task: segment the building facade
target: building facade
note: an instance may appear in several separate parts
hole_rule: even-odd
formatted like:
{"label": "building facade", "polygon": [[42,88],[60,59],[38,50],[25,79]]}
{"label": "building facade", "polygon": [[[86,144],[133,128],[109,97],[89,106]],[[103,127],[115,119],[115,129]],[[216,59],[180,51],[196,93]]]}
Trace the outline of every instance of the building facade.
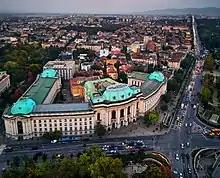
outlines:
{"label": "building facade", "polygon": [[10,87],[10,75],[7,74],[6,71],[2,71],[1,73],[0,71],[0,93],[4,92],[6,90]]}
{"label": "building facade", "polygon": [[57,61],[50,61],[46,64],[45,65],[43,68],[44,70],[49,69],[53,69],[57,71],[63,80],[68,80],[73,77],[73,76],[75,72],[75,61],[68,60],[64,61],[65,60],[60,61],[56,60]]}
{"label": "building facade", "polygon": [[[31,94],[23,96],[10,108],[6,110],[3,115],[3,118],[5,122],[6,136],[15,139],[21,138],[28,139],[41,136],[46,132],[60,130],[64,136],[87,136],[94,133],[94,129],[97,124],[102,124],[108,130],[119,128],[137,120],[138,116],[143,115],[156,107],[162,95],[166,93],[166,80],[161,72],[155,72],[151,74],[132,73],[129,75],[128,84],[119,83],[109,78],[88,81],[84,84],[85,98],[85,103],[57,104],[44,104],[44,100],[38,101],[35,95],[31,95]],[[56,87],[55,87],[53,83],[53,91],[61,89]],[[58,75],[55,74],[49,77],[56,76]],[[55,81],[59,81],[58,77]]]}

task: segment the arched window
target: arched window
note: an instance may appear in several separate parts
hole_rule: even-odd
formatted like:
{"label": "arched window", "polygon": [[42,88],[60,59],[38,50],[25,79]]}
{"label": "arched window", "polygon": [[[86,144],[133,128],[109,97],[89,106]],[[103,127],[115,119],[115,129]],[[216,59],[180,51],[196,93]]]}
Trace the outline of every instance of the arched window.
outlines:
{"label": "arched window", "polygon": [[121,109],[120,112],[120,117],[124,117],[124,109]]}
{"label": "arched window", "polygon": [[127,110],[127,114],[129,115],[131,113],[130,109],[130,105]]}
{"label": "arched window", "polygon": [[114,109],[112,112],[112,119],[116,119],[116,111]]}
{"label": "arched window", "polygon": [[23,126],[21,121],[18,121],[17,124],[18,134],[23,134]]}
{"label": "arched window", "polygon": [[97,121],[100,121],[100,113],[97,113]]}

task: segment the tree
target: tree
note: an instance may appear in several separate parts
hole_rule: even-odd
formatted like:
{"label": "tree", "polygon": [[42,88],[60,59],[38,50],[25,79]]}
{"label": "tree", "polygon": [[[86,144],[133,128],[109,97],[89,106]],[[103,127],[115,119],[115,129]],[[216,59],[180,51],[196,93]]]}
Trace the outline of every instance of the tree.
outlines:
{"label": "tree", "polygon": [[42,65],[38,64],[32,64],[28,67],[28,71],[32,73],[33,74],[37,75],[37,74],[41,73],[42,69]]}
{"label": "tree", "polygon": [[159,166],[152,164],[153,165],[149,165],[148,169],[145,171],[146,177],[147,178],[163,178],[164,177],[163,173],[160,168]]}
{"label": "tree", "polygon": [[159,119],[159,113],[155,111],[150,112],[148,115],[147,114],[144,118],[146,124],[151,124],[157,122]]}
{"label": "tree", "polygon": [[47,140],[57,140],[62,137],[62,132],[58,130],[53,131],[55,132],[45,132],[42,137],[43,138]]}
{"label": "tree", "polygon": [[213,59],[211,55],[207,57],[204,63],[204,69],[211,71],[214,69],[215,65],[214,59]]}
{"label": "tree", "polygon": [[104,136],[106,134],[106,130],[104,126],[100,124],[97,124],[95,127],[95,134],[100,137]]}
{"label": "tree", "polygon": [[207,103],[211,100],[212,94],[210,89],[206,87],[203,87],[201,90],[201,97],[203,101],[203,102]]}
{"label": "tree", "polygon": [[128,78],[127,75],[124,71],[120,71],[118,77],[117,81],[121,83],[127,83],[128,82]]}
{"label": "tree", "polygon": [[123,165],[121,160],[117,158],[116,159],[109,157],[99,157],[96,161],[96,162],[90,165],[89,169],[91,172],[91,177],[96,178],[96,177],[111,178],[115,177],[119,178],[123,178],[127,176],[121,172],[122,168]]}
{"label": "tree", "polygon": [[119,69],[121,65],[120,61],[117,61],[114,65],[115,69],[116,68],[118,75],[119,76],[120,69]]}
{"label": "tree", "polygon": [[42,161],[45,162],[47,159],[48,158],[46,153],[43,153],[42,157]]}

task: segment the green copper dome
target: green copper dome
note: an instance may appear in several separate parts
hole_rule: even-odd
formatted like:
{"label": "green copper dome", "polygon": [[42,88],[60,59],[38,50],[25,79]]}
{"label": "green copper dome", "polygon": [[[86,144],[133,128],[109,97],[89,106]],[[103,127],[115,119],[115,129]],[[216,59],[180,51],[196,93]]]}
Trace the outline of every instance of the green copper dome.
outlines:
{"label": "green copper dome", "polygon": [[47,69],[43,71],[41,75],[41,77],[46,78],[48,77],[51,78],[55,77],[57,74],[57,72],[53,69]]}
{"label": "green copper dome", "polygon": [[36,105],[35,101],[31,99],[27,98],[25,99],[19,100],[15,103],[13,105],[11,109],[11,113],[14,115],[18,114],[22,114],[23,115],[31,113],[34,108]]}
{"label": "green copper dome", "polygon": [[160,72],[155,72],[157,71],[154,72],[149,75],[149,79],[152,80],[157,80],[159,82],[163,82],[165,78],[164,79],[164,75]]}
{"label": "green copper dome", "polygon": [[118,84],[114,85],[107,87],[105,91],[102,96],[103,96],[103,99],[109,101],[116,101],[125,100],[129,98],[134,94],[132,89],[126,84]]}

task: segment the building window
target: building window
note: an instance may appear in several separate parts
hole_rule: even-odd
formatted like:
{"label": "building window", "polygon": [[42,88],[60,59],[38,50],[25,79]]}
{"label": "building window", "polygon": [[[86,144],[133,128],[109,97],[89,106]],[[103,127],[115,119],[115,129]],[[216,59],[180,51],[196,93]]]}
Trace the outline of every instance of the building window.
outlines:
{"label": "building window", "polygon": [[81,121],[82,121],[81,117],[80,120]]}
{"label": "building window", "polygon": [[77,125],[76,121],[75,124],[76,125]]}
{"label": "building window", "polygon": [[51,122],[51,119],[49,119],[49,122]]}
{"label": "building window", "polygon": [[39,128],[39,131],[42,132],[42,128]]}
{"label": "building window", "polygon": [[112,112],[112,119],[116,119],[116,111],[114,109]]}
{"label": "building window", "polygon": [[90,124],[92,124],[92,121],[90,121]]}
{"label": "building window", "polygon": [[67,122],[67,119],[63,120],[66,122]]}
{"label": "building window", "polygon": [[75,119],[75,122],[77,122],[77,119]]}
{"label": "building window", "polygon": [[130,109],[130,105],[127,110],[127,113],[128,115],[131,114]]}
{"label": "building window", "polygon": [[39,120],[39,123],[41,123],[41,120]]}
{"label": "building window", "polygon": [[87,122],[84,122],[84,125],[87,125]]}
{"label": "building window", "polygon": [[124,109],[121,109],[120,112],[120,117],[124,117]]}
{"label": "building window", "polygon": [[113,100],[117,99],[116,98],[116,96],[113,96]]}
{"label": "building window", "polygon": [[36,120],[34,120],[34,123],[36,123]]}
{"label": "building window", "polygon": [[77,130],[77,127],[75,127],[75,130]]}
{"label": "building window", "polygon": [[72,130],[72,127],[70,127],[70,130]]}
{"label": "building window", "polygon": [[44,120],[44,124],[45,123],[48,121]]}

